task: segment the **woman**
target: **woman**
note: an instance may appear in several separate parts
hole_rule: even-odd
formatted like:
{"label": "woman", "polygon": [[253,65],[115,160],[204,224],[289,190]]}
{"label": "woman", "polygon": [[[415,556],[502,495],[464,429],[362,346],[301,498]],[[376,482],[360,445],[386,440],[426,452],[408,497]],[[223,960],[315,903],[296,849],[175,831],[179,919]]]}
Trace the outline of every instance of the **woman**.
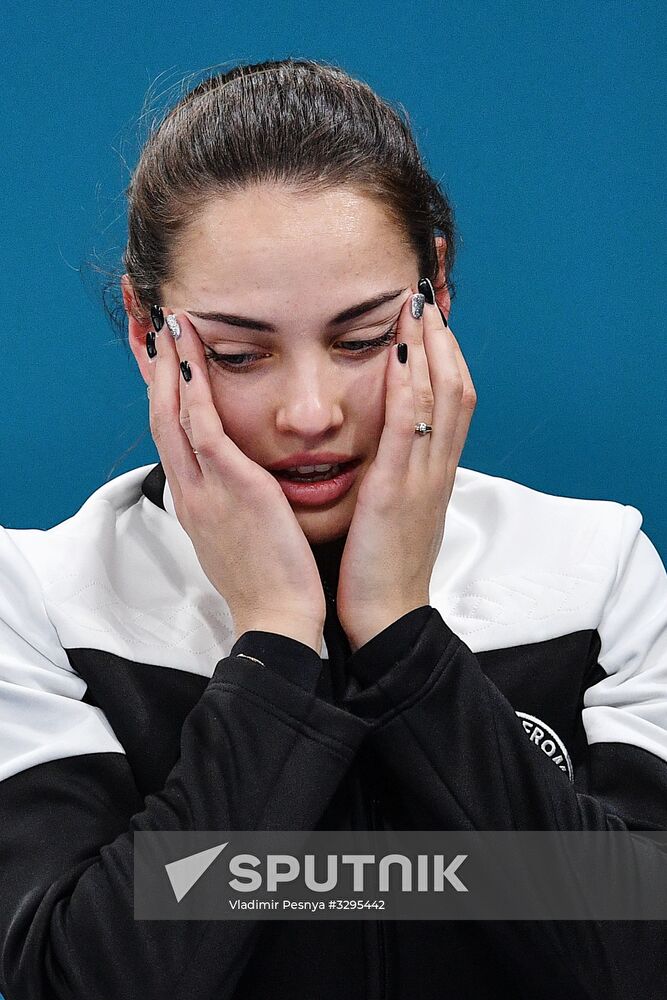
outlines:
{"label": "woman", "polygon": [[336,69],[306,60],[246,66],[203,82],[183,98],[148,139],[129,187],[129,234],[122,285],[131,348],[149,389],[150,426],[161,460],[107,482],[68,520],[48,531],[4,530],[0,533],[1,809],[0,986],[11,1000],[26,998],[482,997],[657,995],[636,951],[664,949],[662,925],[571,922],[140,921],[133,917],[133,835],[135,831],[364,829],[541,830],[667,829],[667,579],[632,506],[551,496],[458,466],[475,403],[475,388],[448,321],[455,236],[450,204],[424,168],[407,125],[367,87]]}

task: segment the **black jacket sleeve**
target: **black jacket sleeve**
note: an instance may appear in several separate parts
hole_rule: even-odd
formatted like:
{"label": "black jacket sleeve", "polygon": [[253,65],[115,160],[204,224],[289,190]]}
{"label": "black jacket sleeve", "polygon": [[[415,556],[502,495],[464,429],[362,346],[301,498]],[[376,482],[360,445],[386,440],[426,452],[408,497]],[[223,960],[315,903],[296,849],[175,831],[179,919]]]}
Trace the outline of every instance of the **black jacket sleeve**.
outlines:
{"label": "black jacket sleeve", "polygon": [[80,700],[82,682],[72,672],[41,603],[37,582],[14,552],[10,571],[0,566],[0,991],[10,1000],[132,1000],[139,995],[149,1000],[196,995],[230,998],[258,937],[258,923],[243,921],[135,921],[133,914],[133,831],[178,830],[313,829],[347,769],[367,728],[365,722],[314,696],[321,660],[312,649],[289,637],[257,632],[241,635],[230,654],[218,662],[210,680],[182,726],[180,756],[160,791],[141,799],[125,754],[101,710]]}
{"label": "black jacket sleeve", "polygon": [[[610,743],[608,766],[582,761],[580,778],[589,791],[577,792],[578,780],[574,782],[529,740],[512,706],[485,673],[469,647],[452,632],[435,608],[428,606],[415,610],[392,624],[349,658],[348,667],[363,687],[360,692],[345,698],[345,706],[374,727],[367,743],[379,751],[409,792],[423,800],[443,829],[498,830],[562,830],[667,829],[667,762],[636,746]],[[594,794],[597,774],[606,791],[603,797]],[[612,778],[612,762],[622,765]],[[637,798],[637,781],[644,797]],[[413,644],[405,650],[408,634]]]}
{"label": "black jacket sleeve", "polygon": [[[619,561],[617,576],[598,625],[605,677],[587,693],[584,719],[590,744],[575,770],[574,782],[529,740],[511,704],[487,676],[470,648],[451,630],[435,608],[425,606],[411,612],[368,641],[347,660],[358,689],[345,698],[347,708],[374,726],[368,742],[406,798],[420,804],[420,815],[430,816],[432,830],[667,830],[667,576],[657,553],[642,532],[636,534]],[[552,950],[591,997],[662,997],[667,984],[667,921],[537,921],[531,931],[538,948]],[[534,956],[519,948],[516,953],[517,983]],[[666,859],[656,847],[651,864],[664,886]],[[511,950],[513,935],[498,921],[491,930]]]}

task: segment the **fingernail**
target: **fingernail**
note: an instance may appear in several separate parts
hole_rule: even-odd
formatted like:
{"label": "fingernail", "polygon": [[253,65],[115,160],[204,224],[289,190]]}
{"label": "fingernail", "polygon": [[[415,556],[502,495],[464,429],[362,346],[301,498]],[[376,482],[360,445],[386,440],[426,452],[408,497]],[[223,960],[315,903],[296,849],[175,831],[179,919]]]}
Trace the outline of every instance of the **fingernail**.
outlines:
{"label": "fingernail", "polygon": [[157,354],[157,350],[155,344],[155,331],[149,330],[146,334],[146,349],[149,359],[153,360]]}
{"label": "fingernail", "polygon": [[164,324],[164,316],[163,311],[159,305],[155,304],[151,306],[150,313],[155,332],[159,332],[162,328]]}
{"label": "fingernail", "polygon": [[411,315],[417,320],[421,318],[423,313],[425,301],[425,296],[420,293],[412,295],[411,304]]}
{"label": "fingernail", "polygon": [[428,278],[421,278],[418,283],[418,291],[424,295],[426,302],[433,305],[435,302],[435,294],[433,286],[431,282]]}
{"label": "fingernail", "polygon": [[180,367],[183,377],[186,382],[190,381],[192,377],[192,373],[189,364],[187,360],[185,360],[180,362]]}
{"label": "fingernail", "polygon": [[438,306],[439,311],[445,327],[448,327],[448,322],[441,308]]}
{"label": "fingernail", "polygon": [[408,344],[403,342],[397,344],[397,353],[399,362],[403,364],[407,363],[408,351]]}
{"label": "fingernail", "polygon": [[172,335],[174,340],[180,339],[181,333],[181,329],[177,319],[174,314],[169,314],[166,318],[166,322],[169,329]]}

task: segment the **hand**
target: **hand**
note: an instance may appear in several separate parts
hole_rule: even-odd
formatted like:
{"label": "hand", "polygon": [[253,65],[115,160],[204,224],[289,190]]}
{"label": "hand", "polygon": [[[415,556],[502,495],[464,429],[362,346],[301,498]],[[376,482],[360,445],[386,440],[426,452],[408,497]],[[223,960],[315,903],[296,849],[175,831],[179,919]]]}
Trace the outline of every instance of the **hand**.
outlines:
{"label": "hand", "polygon": [[[202,343],[186,314],[179,312],[177,319],[182,335],[175,341],[166,323],[156,338],[157,353],[150,395],[150,427],[173,498],[177,518],[189,536],[204,573],[229,606],[238,634],[249,629],[274,630],[306,642],[319,653],[326,606],[314,554],[276,478],[245,455],[226,434],[213,402],[207,363]],[[179,363],[187,360],[192,374],[190,382],[184,380]]]}
{"label": "hand", "polygon": [[[340,566],[336,610],[353,652],[383,629],[413,609],[430,603],[429,590],[432,571],[442,542],[447,508],[453,487],[455,475],[477,399],[468,368],[451,329],[446,326],[436,304],[425,303],[422,319],[414,319],[410,310],[412,291],[402,306],[396,340],[408,344],[408,361],[402,365],[393,346],[386,370],[385,423],[376,456],[361,483]],[[420,435],[414,431],[414,424],[423,421],[433,426],[432,434]]]}

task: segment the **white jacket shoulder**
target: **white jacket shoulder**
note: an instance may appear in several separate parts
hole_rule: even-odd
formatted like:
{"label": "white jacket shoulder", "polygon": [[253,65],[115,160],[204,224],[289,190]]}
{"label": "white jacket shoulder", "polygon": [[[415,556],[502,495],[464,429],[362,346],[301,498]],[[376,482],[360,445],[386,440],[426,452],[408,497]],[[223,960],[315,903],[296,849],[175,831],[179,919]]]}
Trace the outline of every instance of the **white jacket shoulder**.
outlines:
{"label": "white jacket shoulder", "polygon": [[65,648],[88,647],[146,663],[170,667],[210,676],[219,660],[236,641],[228,606],[204,574],[190,539],[173,512],[153,503],[142,493],[142,483],[154,465],[133,469],[99,487],[72,516],[49,529],[6,530],[16,548],[21,552],[40,584],[44,603],[60,642]]}
{"label": "white jacket shoulder", "polygon": [[576,630],[597,627],[628,548],[640,532],[643,517],[638,510],[615,501],[582,499],[548,494],[510,480],[459,467],[447,514],[443,541],[432,579],[432,599],[451,627],[475,651],[549,639]]}

